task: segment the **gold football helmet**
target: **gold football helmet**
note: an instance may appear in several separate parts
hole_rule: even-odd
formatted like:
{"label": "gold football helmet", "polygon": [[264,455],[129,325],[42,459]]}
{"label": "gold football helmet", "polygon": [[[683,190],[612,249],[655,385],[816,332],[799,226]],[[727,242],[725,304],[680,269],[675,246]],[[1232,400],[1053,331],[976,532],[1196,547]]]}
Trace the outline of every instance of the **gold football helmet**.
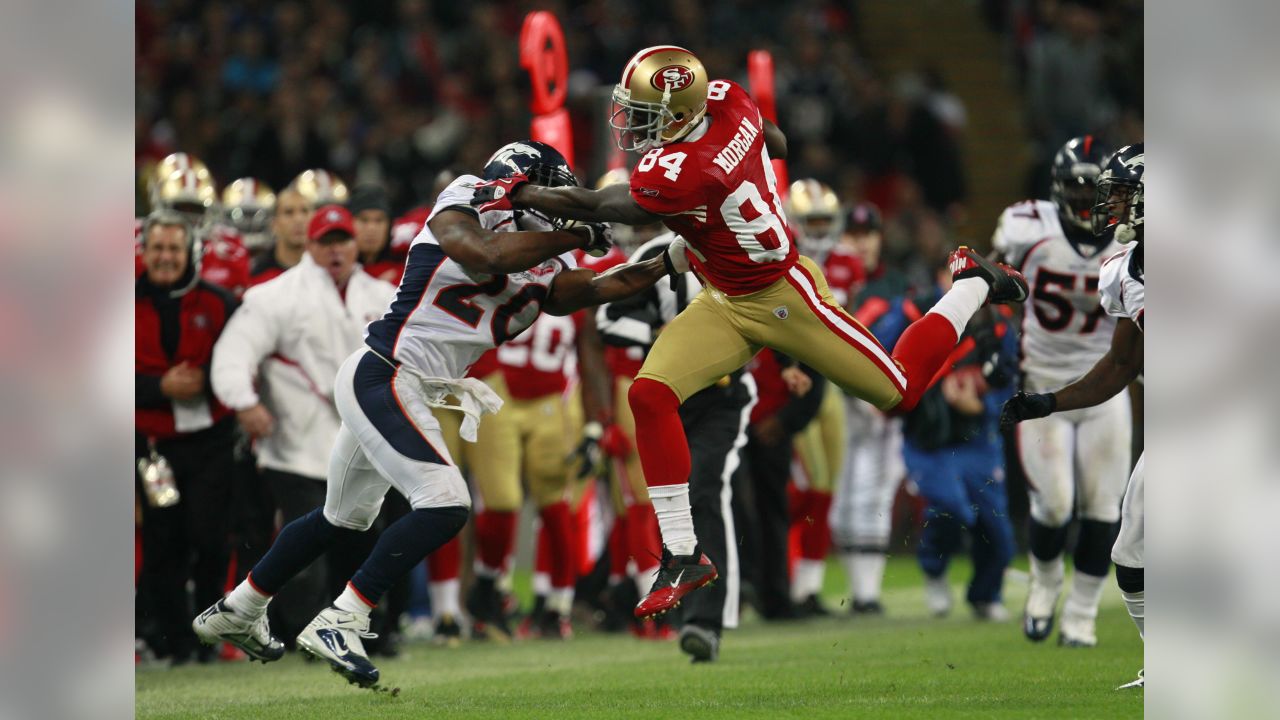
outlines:
{"label": "gold football helmet", "polygon": [[610,121],[619,148],[625,151],[643,152],[679,140],[695,128],[705,115],[708,95],[708,77],[702,62],[688,50],[674,46],[654,46],[637,52],[625,67],[621,80],[615,87],[612,98],[617,106]]}
{"label": "gold football helmet", "polygon": [[227,222],[241,233],[245,246],[253,252],[270,242],[269,226],[274,210],[276,197],[272,188],[257,178],[245,177],[234,181],[223,190],[222,203]]}
{"label": "gold football helmet", "polygon": [[153,167],[147,179],[147,190],[152,209],[158,208],[157,201],[157,192],[160,186],[176,172],[184,170],[193,170],[199,178],[207,179],[212,185],[213,181],[212,176],[206,165],[199,158],[184,152],[176,152],[168,155]]}
{"label": "gold football helmet", "polygon": [[345,205],[349,198],[349,192],[347,186],[335,174],[323,169],[311,169],[303,172],[290,183],[290,187],[299,192],[307,201],[313,209],[326,204],[340,204]]}
{"label": "gold football helmet", "polygon": [[196,169],[188,168],[175,171],[157,185],[153,194],[153,210],[172,210],[182,213],[198,234],[214,222],[217,209],[217,193],[212,180],[207,172],[202,175]]}
{"label": "gold football helmet", "polygon": [[836,193],[828,186],[814,179],[799,179],[791,184],[785,212],[798,236],[801,249],[807,255],[820,258],[832,249],[840,239],[843,223],[842,208]]}

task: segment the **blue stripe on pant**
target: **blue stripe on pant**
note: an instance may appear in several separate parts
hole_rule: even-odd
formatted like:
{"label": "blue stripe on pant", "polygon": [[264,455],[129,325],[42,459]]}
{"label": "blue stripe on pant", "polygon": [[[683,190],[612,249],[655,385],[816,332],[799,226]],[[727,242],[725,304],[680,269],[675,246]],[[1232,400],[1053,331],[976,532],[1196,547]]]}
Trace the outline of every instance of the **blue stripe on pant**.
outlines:
{"label": "blue stripe on pant", "polygon": [[966,597],[970,603],[986,603],[1000,601],[1004,570],[1012,558],[1014,547],[1012,527],[1008,518],[1002,454],[998,445],[979,443],[949,447],[934,451],[922,451],[907,442],[904,446],[904,458],[909,473],[927,502],[926,522],[918,551],[918,559],[923,571],[932,578],[944,575],[952,555],[962,547],[964,530],[969,530],[974,573]]}
{"label": "blue stripe on pant", "polygon": [[443,465],[451,465],[426,438],[405,411],[395,393],[394,382],[398,368],[394,367],[374,353],[368,351],[360,360],[353,378],[355,396],[363,413],[394,450],[409,459]]}

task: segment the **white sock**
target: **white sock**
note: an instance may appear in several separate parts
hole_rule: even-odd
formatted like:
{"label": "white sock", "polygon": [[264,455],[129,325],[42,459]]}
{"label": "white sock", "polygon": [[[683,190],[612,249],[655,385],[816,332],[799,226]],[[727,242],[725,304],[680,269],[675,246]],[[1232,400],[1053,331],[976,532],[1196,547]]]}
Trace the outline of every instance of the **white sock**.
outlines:
{"label": "white sock", "polygon": [[532,588],[536,596],[548,596],[552,588],[549,574],[544,572],[535,572],[532,579]]}
{"label": "white sock", "polygon": [[574,595],[574,587],[566,587],[564,588],[553,588],[547,596],[546,607],[550,610],[567,617],[571,612]]}
{"label": "white sock", "polygon": [[256,589],[247,577],[231,591],[225,599],[226,604],[236,613],[245,617],[256,618],[264,613],[272,596],[263,593]]}
{"label": "white sock", "polygon": [[691,513],[688,482],[673,485],[653,486],[648,488],[653,507],[658,520],[663,543],[674,555],[688,555],[692,553],[697,543]]}
{"label": "white sock", "polygon": [[369,615],[373,607],[360,597],[352,585],[349,582],[342,592],[334,602],[333,605],[339,609],[345,611],[365,615]]}
{"label": "white sock", "polygon": [[883,577],[887,559],[886,554],[873,552],[854,552],[848,565],[853,579],[853,600],[860,602],[878,601],[881,596]]}
{"label": "white sock", "polygon": [[818,594],[821,590],[825,563],[821,561],[801,558],[796,560],[791,586],[791,593],[792,601],[798,603],[803,601],[811,595]]}
{"label": "white sock", "polygon": [[645,597],[651,590],[657,574],[658,566],[656,565],[646,571],[637,571],[633,576],[634,581],[639,592],[640,597]]}
{"label": "white sock", "polygon": [[428,588],[434,618],[438,619],[448,615],[456,617],[461,614],[460,601],[460,579],[455,578],[447,580],[429,583]]}
{"label": "white sock", "polygon": [[1073,575],[1073,579],[1069,593],[1063,607],[1064,620],[1068,618],[1095,619],[1097,615],[1103,589],[1105,577],[1088,575],[1077,570]]}
{"label": "white sock", "polygon": [[1029,563],[1032,579],[1039,585],[1050,587],[1060,587],[1063,582],[1065,570],[1064,561],[1061,555],[1052,560],[1044,561],[1032,554],[1029,558]]}
{"label": "white sock", "polygon": [[1130,615],[1139,630],[1140,635],[1145,641],[1145,630],[1144,626],[1145,610],[1145,590],[1134,593],[1121,592]]}
{"label": "white sock", "polygon": [[955,281],[950,290],[927,312],[942,315],[954,326],[958,339],[962,334],[970,319],[988,298],[989,285],[981,278],[970,277]]}

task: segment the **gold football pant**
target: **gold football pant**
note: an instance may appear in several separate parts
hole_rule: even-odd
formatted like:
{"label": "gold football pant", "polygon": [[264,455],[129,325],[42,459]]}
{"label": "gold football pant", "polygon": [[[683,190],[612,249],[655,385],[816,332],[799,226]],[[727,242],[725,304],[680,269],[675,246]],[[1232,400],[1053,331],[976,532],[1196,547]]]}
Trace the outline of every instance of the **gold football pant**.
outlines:
{"label": "gold football pant", "polygon": [[729,296],[707,285],[684,310],[661,331],[637,378],[650,378],[671,387],[680,402],[723,376],[745,365],[764,346],[786,353],[819,372],[845,391],[885,410],[901,402],[907,383],[905,374],[875,337],[836,302],[814,261],[802,256],[784,277],[763,290],[743,296]]}
{"label": "gold football pant", "polygon": [[845,402],[842,392],[831,382],[825,385],[824,397],[817,415],[793,440],[795,451],[805,471],[808,483],[807,489],[829,493],[833,492],[835,475],[840,472],[844,459],[846,440]]}
{"label": "gold football pant", "polygon": [[523,501],[522,476],[527,481],[530,494],[539,508],[565,499],[569,470],[567,459],[572,449],[573,426],[563,395],[554,394],[531,400],[516,400],[511,398],[501,374],[497,373],[484,379],[505,401],[499,413],[486,416],[480,424],[476,444],[461,442],[457,433],[462,415],[455,411],[437,411],[450,453],[455,458],[462,457],[473,478],[485,509],[501,512],[519,511]]}

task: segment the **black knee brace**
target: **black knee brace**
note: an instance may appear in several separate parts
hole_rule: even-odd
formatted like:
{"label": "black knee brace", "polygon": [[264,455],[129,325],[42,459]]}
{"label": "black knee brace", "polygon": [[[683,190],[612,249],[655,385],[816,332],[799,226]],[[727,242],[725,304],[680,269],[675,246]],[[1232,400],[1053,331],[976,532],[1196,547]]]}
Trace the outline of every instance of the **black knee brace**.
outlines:
{"label": "black knee brace", "polygon": [[1081,521],[1074,557],[1074,565],[1077,571],[1097,577],[1106,576],[1110,564],[1110,555],[1119,530],[1119,522],[1104,522],[1086,519]]}
{"label": "black knee brace", "polygon": [[1031,518],[1028,537],[1031,553],[1038,559],[1045,561],[1052,560],[1062,554],[1066,544],[1067,534],[1067,524],[1060,527],[1050,527],[1042,524]]}
{"label": "black knee brace", "polygon": [[1129,593],[1133,593],[1144,592],[1144,569],[1127,567],[1118,564],[1115,566],[1117,583],[1122,592]]}

